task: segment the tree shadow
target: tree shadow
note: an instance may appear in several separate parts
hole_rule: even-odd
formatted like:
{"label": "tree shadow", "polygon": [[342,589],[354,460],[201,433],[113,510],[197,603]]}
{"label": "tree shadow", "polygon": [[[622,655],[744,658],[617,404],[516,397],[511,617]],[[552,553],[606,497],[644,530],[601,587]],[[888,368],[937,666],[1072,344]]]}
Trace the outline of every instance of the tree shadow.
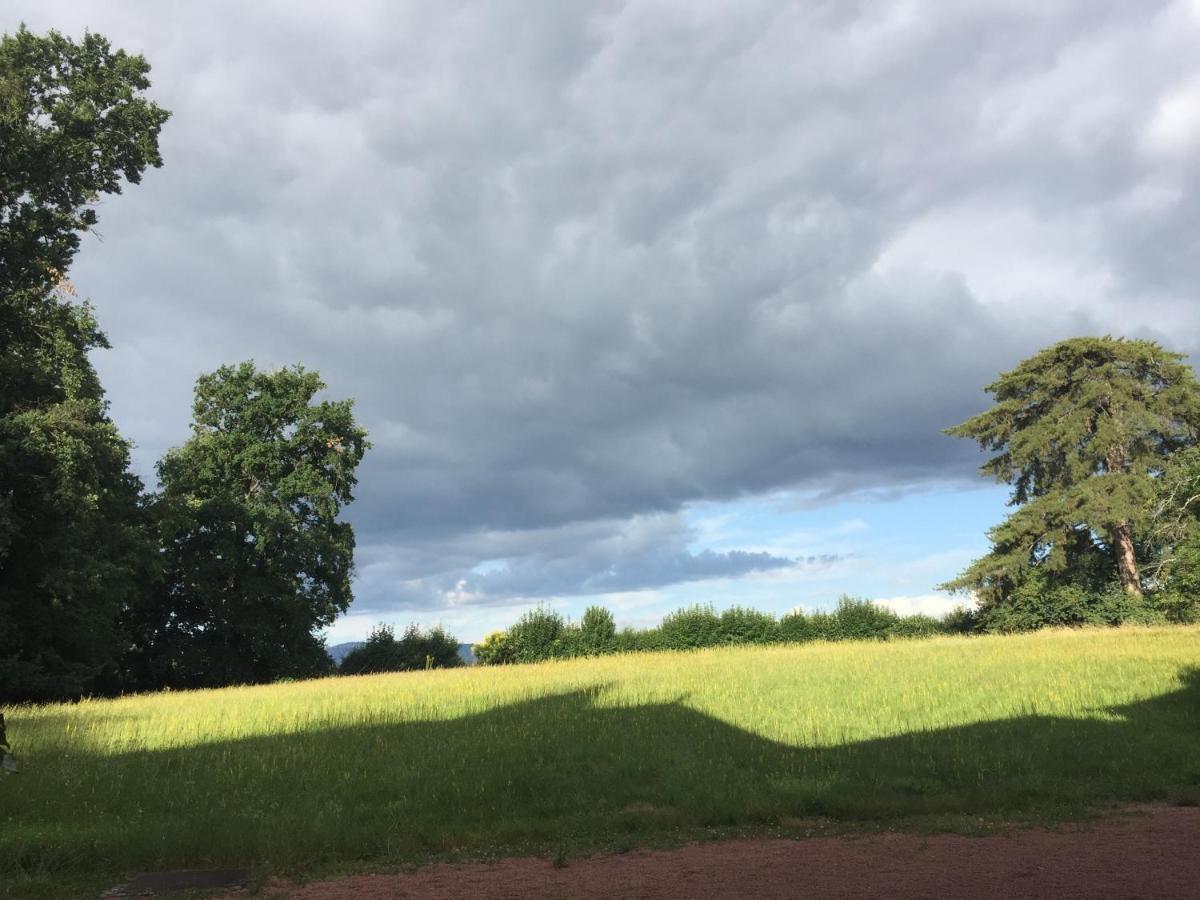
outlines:
{"label": "tree shadow", "polygon": [[628,707],[603,706],[600,687],[527,701],[454,720],[348,727],[106,757],[81,756],[30,769],[10,812],[16,826],[0,833],[0,856],[17,860],[17,868],[117,869],[270,863],[292,869],[336,860],[411,861],[439,855],[538,852],[557,845],[580,849],[632,845],[653,835],[690,836],[712,827],[765,827],[818,817],[854,825],[913,817],[972,816],[996,820],[1069,815],[1113,803],[1159,800],[1200,787],[1200,669],[1192,669],[1173,692],[1108,711],[1112,718],[1072,719],[1033,715],[821,748],[796,747],[769,740],[675,702]]}

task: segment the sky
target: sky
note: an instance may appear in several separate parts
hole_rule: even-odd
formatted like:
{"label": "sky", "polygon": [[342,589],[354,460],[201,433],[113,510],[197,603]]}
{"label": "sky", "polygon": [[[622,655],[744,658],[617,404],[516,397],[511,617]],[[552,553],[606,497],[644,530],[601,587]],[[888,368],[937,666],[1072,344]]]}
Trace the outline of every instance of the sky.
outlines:
{"label": "sky", "polygon": [[3,27],[98,32],[151,62],[152,98],[174,113],[161,134],[165,166],[98,206],[99,228],[85,240],[70,277],[94,304],[113,347],[94,356],[138,473],[153,486],[155,460],[188,438],[192,387],[198,374],[248,358],[267,368],[299,362],[322,373],[329,398],[351,397],[372,441],[348,515],[358,534],[355,604],[327,633],[331,643],[363,637],[376,622],[441,624],[473,641],[542,602],[576,619],[593,602],[610,606],[620,625],[647,625],[685,604],[827,609],[843,594],[870,597],[902,611],[942,612],[958,601],[935,590],[987,549],[986,530],[1005,516],[1006,490],[979,477],[980,450],[941,431],[988,407],[987,384],[1044,345],[1086,333],[1152,339],[1195,360],[1200,349],[1200,54],[1200,0],[1062,0],[723,2],[210,2],[199,4],[7,0]]}

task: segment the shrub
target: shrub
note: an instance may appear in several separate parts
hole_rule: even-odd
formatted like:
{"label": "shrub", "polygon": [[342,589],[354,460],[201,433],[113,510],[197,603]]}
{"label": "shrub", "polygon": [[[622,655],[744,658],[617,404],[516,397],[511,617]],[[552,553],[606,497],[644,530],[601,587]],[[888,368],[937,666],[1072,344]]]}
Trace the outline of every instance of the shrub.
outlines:
{"label": "shrub", "polygon": [[1172,588],[1156,593],[1149,598],[1149,602],[1153,610],[1163,621],[1176,624],[1193,624],[1200,623],[1200,594],[1183,593]]}
{"label": "shrub", "polygon": [[811,640],[820,640],[833,641],[839,639],[836,619],[832,613],[818,611],[808,615],[808,626],[813,636]]}
{"label": "shrub", "polygon": [[943,632],[942,623],[935,618],[925,615],[912,615],[899,617],[893,624],[890,631],[890,636],[898,638],[928,637]]}
{"label": "shrub", "polygon": [[798,643],[816,640],[820,637],[818,630],[810,618],[802,611],[797,609],[781,617],[778,626],[779,639],[786,642]]}
{"label": "shrub", "polygon": [[1021,582],[1012,588],[1002,600],[981,608],[978,614],[981,629],[988,632],[1005,633],[1030,631],[1044,627],[1094,625],[1110,626],[1125,623],[1148,623],[1165,620],[1166,615],[1148,600],[1131,597],[1115,584],[1085,584],[1065,580],[1061,575],[1036,566],[1027,572]]}
{"label": "shrub", "polygon": [[587,651],[583,642],[583,635],[580,627],[568,622],[564,626],[550,648],[550,658],[572,658],[587,655]]}
{"label": "shrub", "polygon": [[939,623],[940,629],[943,633],[952,634],[969,634],[980,630],[980,620],[976,610],[962,606],[956,606],[942,617]]}
{"label": "shrub", "polygon": [[886,639],[899,619],[899,615],[868,600],[842,596],[828,626],[831,632],[828,639],[836,640]]}
{"label": "shrub", "polygon": [[660,628],[637,630],[628,627],[623,629],[614,636],[613,647],[615,652],[632,652],[665,649]]}
{"label": "shrub", "polygon": [[780,633],[779,626],[772,615],[747,608],[733,607],[724,611],[720,616],[718,638],[721,644],[767,644],[779,640]]}
{"label": "shrub", "polygon": [[696,605],[671,613],[664,617],[659,630],[663,649],[692,649],[716,645],[720,638],[720,620],[711,606]]}
{"label": "shrub", "polygon": [[480,665],[499,665],[513,662],[513,653],[506,631],[495,631],[488,634],[480,643],[473,645],[472,651]]}
{"label": "shrub", "polygon": [[458,651],[459,647],[457,638],[439,625],[422,632],[414,625],[410,625],[399,642],[409,669],[432,668],[456,668],[464,664]]}
{"label": "shrub", "polygon": [[585,611],[580,628],[580,642],[583,652],[590,655],[612,652],[616,635],[615,624],[612,614],[607,609],[597,606],[591,606]]}
{"label": "shrub", "polygon": [[394,671],[407,671],[430,668],[448,668],[462,665],[456,638],[439,626],[423,632],[414,624],[408,626],[398,641],[391,625],[379,624],[372,631],[364,645],[348,653],[342,661],[339,671],[344,674],[361,674]]}
{"label": "shrub", "polygon": [[512,649],[512,659],[516,662],[534,662],[548,659],[555,655],[555,644],[562,634],[564,627],[563,617],[555,611],[542,606],[526,612],[507,632],[506,638]]}

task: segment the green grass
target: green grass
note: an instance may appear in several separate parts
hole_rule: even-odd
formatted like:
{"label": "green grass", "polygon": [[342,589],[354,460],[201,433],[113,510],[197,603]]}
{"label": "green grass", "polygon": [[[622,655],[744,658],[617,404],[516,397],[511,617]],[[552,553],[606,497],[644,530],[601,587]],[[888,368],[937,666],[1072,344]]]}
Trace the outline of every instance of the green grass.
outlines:
{"label": "green grass", "polygon": [[137,870],[246,864],[290,874],[530,852],[556,856],[735,832],[782,833],[874,827],[953,828],[1078,817],[1128,802],[1195,799],[1200,782],[1200,627],[1045,632],[1022,636],[726,649],[610,657],[522,666],[381,675],[10,709],[8,734],[23,771],[0,779],[0,881],[10,893],[57,895],[111,885]]}

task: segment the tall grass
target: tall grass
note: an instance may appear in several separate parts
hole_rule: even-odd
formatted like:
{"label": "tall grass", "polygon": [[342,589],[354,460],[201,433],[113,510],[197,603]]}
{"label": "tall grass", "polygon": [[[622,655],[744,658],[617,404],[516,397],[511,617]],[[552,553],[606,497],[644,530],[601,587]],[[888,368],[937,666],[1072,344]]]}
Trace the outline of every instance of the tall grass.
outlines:
{"label": "tall grass", "polygon": [[1123,802],[1194,798],[1200,789],[1200,679],[1200,627],[1043,632],[1019,636],[708,649],[689,653],[645,653],[516,666],[379,675],[11,709],[7,734],[23,771],[0,779],[0,880],[12,892],[57,892],[143,869],[255,864],[284,872],[518,852],[574,852],[690,837],[725,829],[788,830],[882,822],[957,827],[973,822],[1067,817]]}

